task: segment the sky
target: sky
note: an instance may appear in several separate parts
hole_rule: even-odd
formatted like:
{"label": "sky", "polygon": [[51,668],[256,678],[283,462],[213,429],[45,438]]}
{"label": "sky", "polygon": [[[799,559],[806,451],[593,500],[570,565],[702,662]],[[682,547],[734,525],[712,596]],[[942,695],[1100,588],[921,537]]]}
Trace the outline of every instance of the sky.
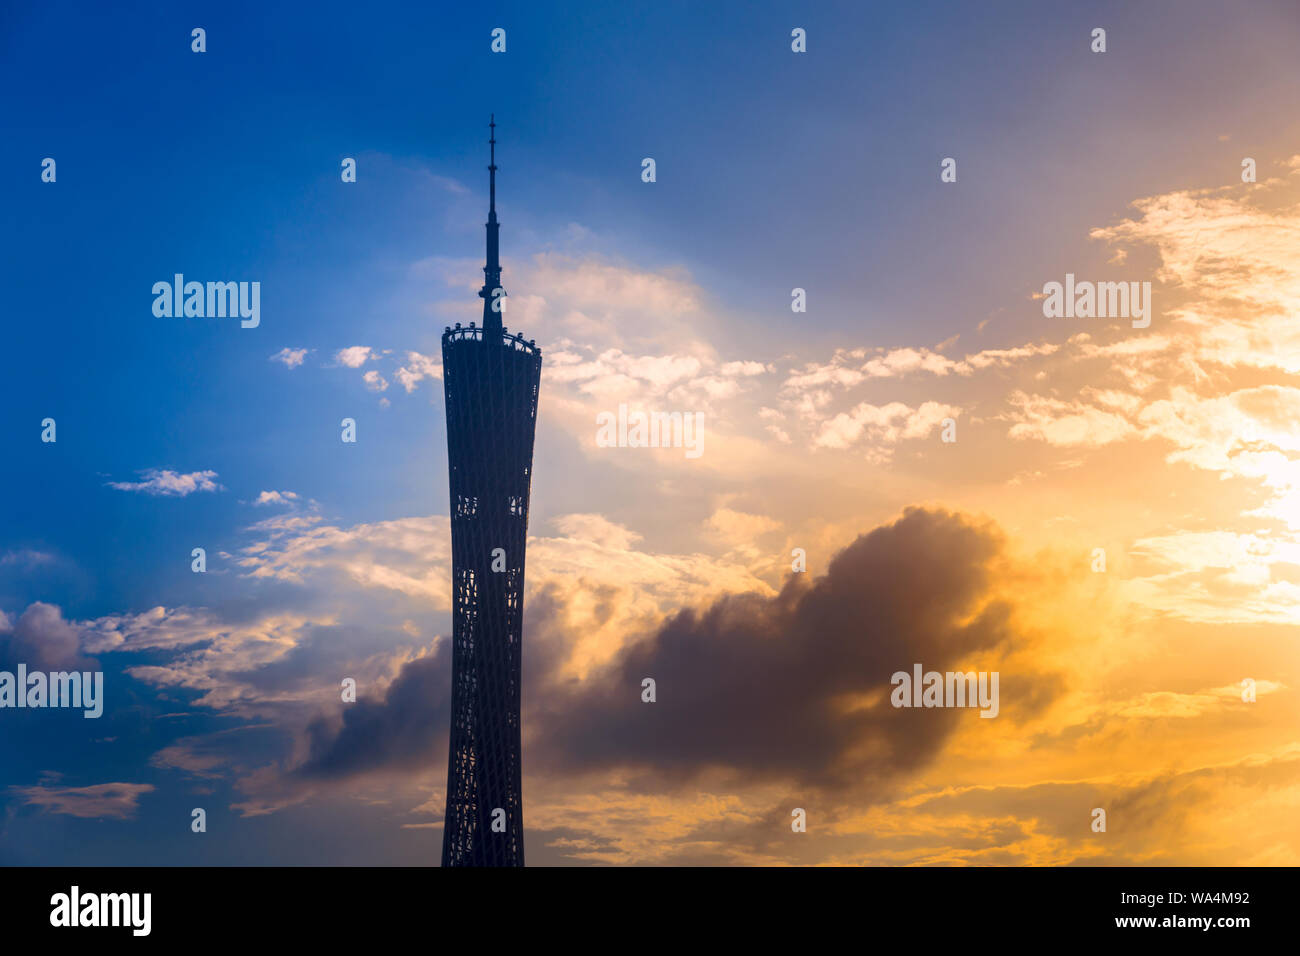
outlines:
{"label": "sky", "polygon": [[[524,625],[524,821],[529,865],[1294,865],[1300,862],[1300,425],[1300,65],[1300,12],[1286,2],[1003,3],[991,6],[749,3],[498,4],[487,10],[323,2],[303,10],[163,2],[0,8],[6,370],[0,389],[0,669],[102,670],[105,711],[0,709],[0,863],[76,865],[434,864],[440,857],[450,685],[450,554],[439,334],[481,315],[488,116],[495,115],[506,324],[543,348]],[[890,706],[891,674],[914,666],[1000,673],[1000,713]],[[596,418],[620,407],[703,415],[702,454],[598,444]],[[1151,283],[1152,321],[1046,316],[1045,285],[1078,280]],[[186,280],[259,282],[260,321],[155,315],[153,284]]]}

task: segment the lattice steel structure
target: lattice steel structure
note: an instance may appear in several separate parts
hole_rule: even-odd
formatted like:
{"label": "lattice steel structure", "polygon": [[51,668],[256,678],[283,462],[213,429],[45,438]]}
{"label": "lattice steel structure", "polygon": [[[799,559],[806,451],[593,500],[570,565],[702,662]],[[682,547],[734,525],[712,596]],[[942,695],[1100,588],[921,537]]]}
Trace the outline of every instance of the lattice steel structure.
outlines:
{"label": "lattice steel structure", "polygon": [[[500,282],[499,229],[495,208],[495,123],[492,119],[489,211],[482,326],[448,328],[441,337],[448,450],[453,572],[453,684],[447,795],[442,857],[442,866],[522,866],[524,862],[521,780],[521,642],[527,520],[542,355],[535,343],[508,333],[501,320],[505,294]],[[496,810],[504,811],[504,833],[492,829]]]}

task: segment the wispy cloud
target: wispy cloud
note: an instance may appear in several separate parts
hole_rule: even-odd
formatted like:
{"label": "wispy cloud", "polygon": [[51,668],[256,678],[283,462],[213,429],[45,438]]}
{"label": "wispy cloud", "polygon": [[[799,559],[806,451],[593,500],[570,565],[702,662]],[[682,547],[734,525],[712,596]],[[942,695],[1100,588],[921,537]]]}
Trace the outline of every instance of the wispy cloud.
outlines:
{"label": "wispy cloud", "polygon": [[300,496],[296,493],[291,491],[279,491],[271,490],[269,491],[263,490],[253,504],[258,506],[274,504],[287,504],[298,500]]}
{"label": "wispy cloud", "polygon": [[137,482],[108,482],[108,486],[118,490],[140,492],[151,495],[170,496],[185,496],[198,492],[214,492],[223,489],[216,481],[217,473],[211,470],[181,473],[165,469],[149,469],[139,472],[144,480]]}
{"label": "wispy cloud", "polygon": [[52,564],[56,560],[53,554],[33,549],[15,549],[0,554],[0,566],[12,566],[33,567]]}
{"label": "wispy cloud", "polygon": [[9,791],[26,805],[38,807],[47,812],[82,818],[128,820],[136,816],[140,796],[155,789],[152,784],[106,783],[83,787],[32,786],[28,787],[11,787]]}

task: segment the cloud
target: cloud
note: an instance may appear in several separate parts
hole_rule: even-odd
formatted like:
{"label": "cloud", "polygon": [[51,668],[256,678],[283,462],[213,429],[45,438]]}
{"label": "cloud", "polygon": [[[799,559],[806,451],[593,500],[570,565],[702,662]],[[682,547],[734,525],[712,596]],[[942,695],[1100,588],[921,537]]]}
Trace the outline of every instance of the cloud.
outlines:
{"label": "cloud", "polygon": [[190,706],[210,708],[248,717],[280,713],[287,707],[309,698],[318,687],[302,687],[295,677],[273,685],[261,680],[259,674],[280,672],[286,678],[286,662],[311,642],[318,628],[330,626],[334,619],[326,612],[264,610],[245,620],[228,620],[206,608],[167,608],[159,606],[137,614],[114,614],[83,623],[86,648],[93,653],[167,652],[126,668],[126,673],[137,680],[161,688],[182,689],[196,693]]}
{"label": "cloud", "polygon": [[299,776],[327,778],[361,773],[375,769],[426,769],[437,764],[446,751],[450,708],[450,690],[449,669],[436,653],[408,663],[388,688],[382,700],[360,699],[343,709],[341,723],[319,718],[308,727],[309,750],[306,759],[294,772]]}
{"label": "cloud", "polygon": [[[593,251],[574,253],[546,251],[526,259],[505,261],[505,287],[516,290],[507,297],[508,326],[548,344],[572,338],[595,344],[597,348],[635,346],[662,352],[673,343],[699,343],[703,350],[702,327],[713,322],[702,290],[683,267],[654,270],[639,269]],[[467,323],[481,318],[481,305],[472,297],[482,283],[481,260],[434,257],[416,263],[412,269],[419,276],[439,278],[457,293],[453,300],[439,303],[435,309],[447,319]]]}
{"label": "cloud", "polygon": [[[365,693],[384,689],[407,661],[428,650],[434,634],[419,624],[451,609],[449,528],[446,516],[400,519],[346,528],[320,524],[315,516],[278,516],[248,529],[267,535],[229,558],[242,575],[258,582],[259,601],[230,610],[159,606],[137,613],[110,614],[74,625],[89,653],[140,655],[125,668],[128,676],[159,689],[191,692],[190,706],[248,718],[269,718],[297,731],[307,710],[317,711],[340,673],[357,677]],[[559,517],[560,536],[530,538],[530,555],[536,563],[528,581],[530,595],[546,592],[563,605],[564,625],[570,635],[553,661],[555,669],[580,674],[662,619],[664,610],[729,589],[760,589],[767,587],[740,562],[697,555],[652,554],[634,549],[640,535],[594,514]],[[322,667],[328,668],[329,680],[321,682]]]}
{"label": "cloud", "polygon": [[1241,622],[1292,624],[1300,621],[1300,542],[1292,535],[1222,531],[1187,531],[1142,537],[1132,545],[1131,554],[1138,560],[1134,570],[1144,574],[1133,581],[1133,595],[1139,601],[1168,615],[1200,621],[1228,624]]}
{"label": "cloud", "polygon": [[[533,598],[525,624],[530,646],[524,694],[531,760],[549,768],[547,776],[614,770],[653,773],[661,786],[681,785],[698,774],[719,768],[746,782],[795,781],[806,787],[880,786],[933,760],[958,722],[972,715],[962,710],[898,710],[888,704],[889,675],[916,662],[940,671],[958,665],[996,671],[999,657],[1019,642],[1008,604],[994,597],[990,576],[1002,542],[994,530],[948,513],[912,509],[896,522],[861,537],[832,560],[827,576],[810,583],[795,574],[779,594],[730,594],[705,605],[684,608],[575,682],[563,667],[564,647],[573,641],[564,603],[579,596],[548,585]],[[444,756],[450,674],[448,656],[441,652],[407,663],[383,699],[346,706],[338,720],[322,719],[311,727],[309,755],[298,774],[335,776],[406,767],[429,770]],[[658,702],[644,705],[640,698],[643,677],[656,679]],[[1053,695],[1040,692],[1039,708]]]}
{"label": "cloud", "polygon": [[782,527],[781,522],[767,516],[743,512],[729,508],[718,508],[705,523],[705,527],[720,540],[734,548],[743,548],[755,554],[757,550],[752,547],[757,539]]}
{"label": "cloud", "polygon": [[[1240,706],[1243,689],[1239,686],[1228,685],[1224,687],[1206,689],[1196,693],[1181,693],[1162,691],[1144,693],[1130,700],[1117,702],[1112,706],[1114,714],[1121,718],[1143,718],[1156,719],[1179,718],[1195,718],[1229,707]],[[1273,681],[1262,680],[1257,682],[1255,690],[1258,697],[1283,690],[1283,685]]]}
{"label": "cloud", "polygon": [[208,779],[219,779],[225,776],[230,766],[241,762],[240,745],[252,734],[268,725],[253,725],[246,727],[236,727],[204,735],[183,737],[153,754],[150,759],[151,766],[165,770],[176,770],[195,778]]}
{"label": "cloud", "polygon": [[425,167],[419,167],[416,172],[437,189],[455,195],[469,195],[472,191],[457,179],[434,173]]}
{"label": "cloud", "polygon": [[558,385],[573,384],[580,393],[606,399],[614,397],[622,401],[630,401],[637,397],[663,397],[675,386],[695,380],[705,366],[705,360],[693,355],[632,355],[617,349],[608,349],[590,358],[580,353],[590,350],[577,346],[557,349],[548,356],[548,367],[544,367],[544,376]]}
{"label": "cloud", "polygon": [[620,307],[643,309],[649,312],[669,315],[693,312],[700,308],[700,291],[684,270],[643,271],[594,257],[580,258],[554,253],[541,253],[532,260],[528,274],[528,289],[544,290],[546,295],[564,299],[575,308],[593,310]]}
{"label": "cloud", "polygon": [[[946,787],[915,796],[897,809],[909,817],[914,831],[918,826],[936,834],[935,843],[941,846],[947,828],[960,821],[1021,820],[1028,838],[1017,847],[1014,862],[1032,865],[1134,865],[1256,865],[1296,865],[1300,851],[1294,828],[1276,829],[1273,821],[1291,818],[1294,799],[1300,791],[1300,748],[1293,744],[1274,751],[1233,758],[1230,762],[1204,764],[1141,775],[1105,775],[1069,782],[1046,781],[1025,785]],[[1107,810],[1106,840],[1090,839],[1088,809],[1100,806]],[[975,862],[970,854],[944,849],[940,858],[923,862]],[[905,856],[916,860],[914,849]]]}
{"label": "cloud", "polygon": [[358,368],[373,356],[371,347],[359,346],[353,346],[338,350],[335,354],[335,361],[339,364],[351,368]]}
{"label": "cloud", "polygon": [[293,349],[285,347],[270,357],[270,361],[279,361],[288,368],[292,369],[302,365],[308,352],[306,348],[300,349]]}
{"label": "cloud", "polygon": [[[941,377],[951,375],[969,377],[977,371],[998,367],[1006,367],[1032,359],[1053,355],[1061,346],[1057,344],[1043,343],[1000,349],[990,349],[966,355],[962,360],[951,359],[934,350],[923,347],[837,349],[828,363],[812,362],[789,374],[782,385],[782,392],[790,399],[805,391],[815,391],[826,387],[849,388],[873,379],[897,378],[922,372]],[[957,336],[952,336],[944,345],[955,343]]]}
{"label": "cloud", "polygon": [[847,413],[842,413],[823,423],[813,440],[814,447],[845,449],[864,439],[875,444],[892,445],[904,440],[924,438],[947,417],[955,418],[961,413],[958,407],[930,401],[914,409],[900,402],[892,402],[884,406],[878,406],[863,402]]}
{"label": "cloud", "polygon": [[[604,671],[569,697],[548,694],[538,741],[549,759],[573,769],[601,767],[651,771],[663,778],[687,779],[709,768],[721,768],[748,781],[792,780],[809,787],[843,787],[873,780],[878,786],[933,759],[959,720],[971,716],[961,711],[894,709],[888,700],[890,674],[921,661],[927,669],[998,669],[998,659],[1019,642],[1009,604],[994,596],[991,572],[1002,545],[998,532],[950,513],[909,509],[901,519],[862,536],[832,559],[827,574],[812,583],[795,574],[777,596],[728,595],[705,607],[680,610],[649,639],[630,646]],[[658,702],[642,704],[639,688],[647,676],[656,680]]]}
{"label": "cloud", "polygon": [[442,369],[440,361],[415,351],[407,351],[407,364],[396,371],[395,378],[408,394],[414,391],[418,386],[419,382],[426,378],[440,382],[442,378]]}
{"label": "cloud", "polygon": [[32,549],[19,549],[7,551],[0,555],[0,566],[18,566],[30,568],[53,564],[56,559],[53,554]]}
{"label": "cloud", "polygon": [[[289,491],[263,490],[252,503],[254,507],[282,506],[288,510],[255,522],[243,530],[270,535],[270,539],[275,539],[287,532],[307,529],[320,522],[321,518],[315,513],[318,509],[317,503],[311,499],[304,499],[299,493]],[[224,552],[220,552],[223,558],[230,557]]]}
{"label": "cloud", "polygon": [[335,526],[298,527],[269,541],[257,542],[242,549],[235,563],[250,577],[299,583],[308,578],[389,590],[431,602],[435,608],[449,609],[450,550],[447,517],[407,518],[361,525],[346,529]]}
{"label": "cloud", "polygon": [[1031,395],[1018,391],[1009,396],[1008,401],[1014,410],[1008,416],[1013,423],[1007,434],[1014,439],[1036,439],[1060,447],[1097,447],[1140,435],[1141,430],[1129,422],[1124,414],[1078,402],[1068,402],[1044,396]]}
{"label": "cloud", "polygon": [[136,816],[140,796],[156,789],[150,784],[106,783],[84,787],[65,787],[49,786],[11,787],[10,791],[26,805],[38,807],[47,812],[89,819],[105,819],[128,820]]}
{"label": "cloud", "polygon": [[261,492],[253,504],[259,506],[271,504],[287,504],[298,500],[299,494],[289,491],[280,492],[280,491],[271,490]]}
{"label": "cloud", "polygon": [[109,482],[107,486],[124,491],[136,491],[151,495],[183,497],[196,492],[212,492],[223,489],[221,485],[216,482],[217,472],[209,470],[181,474],[170,470],[149,469],[139,472],[145,480],[138,482]]}
{"label": "cloud", "polygon": [[7,617],[0,621],[0,663],[10,668],[18,663],[25,663],[29,669],[47,672],[82,669],[91,662],[82,656],[82,641],[80,629],[65,620],[59,607],[43,602],[33,602],[10,627]]}
{"label": "cloud", "polygon": [[552,523],[562,535],[572,539],[591,542],[602,547],[624,551],[631,550],[637,541],[642,539],[642,535],[610,521],[601,515],[575,513],[552,518]]}

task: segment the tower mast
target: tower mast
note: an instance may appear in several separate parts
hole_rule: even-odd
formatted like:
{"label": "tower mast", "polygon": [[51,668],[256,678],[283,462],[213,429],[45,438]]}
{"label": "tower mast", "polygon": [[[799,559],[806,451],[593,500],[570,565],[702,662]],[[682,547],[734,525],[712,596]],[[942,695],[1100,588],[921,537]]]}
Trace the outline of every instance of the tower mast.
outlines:
{"label": "tower mast", "polygon": [[479,294],[484,300],[483,323],[485,342],[497,342],[502,332],[501,310],[504,306],[504,290],[501,286],[501,269],[499,257],[499,225],[495,208],[495,177],[497,169],[495,162],[495,121],[492,113],[490,125],[490,207],[488,220],[486,224],[486,244],[485,284]]}

